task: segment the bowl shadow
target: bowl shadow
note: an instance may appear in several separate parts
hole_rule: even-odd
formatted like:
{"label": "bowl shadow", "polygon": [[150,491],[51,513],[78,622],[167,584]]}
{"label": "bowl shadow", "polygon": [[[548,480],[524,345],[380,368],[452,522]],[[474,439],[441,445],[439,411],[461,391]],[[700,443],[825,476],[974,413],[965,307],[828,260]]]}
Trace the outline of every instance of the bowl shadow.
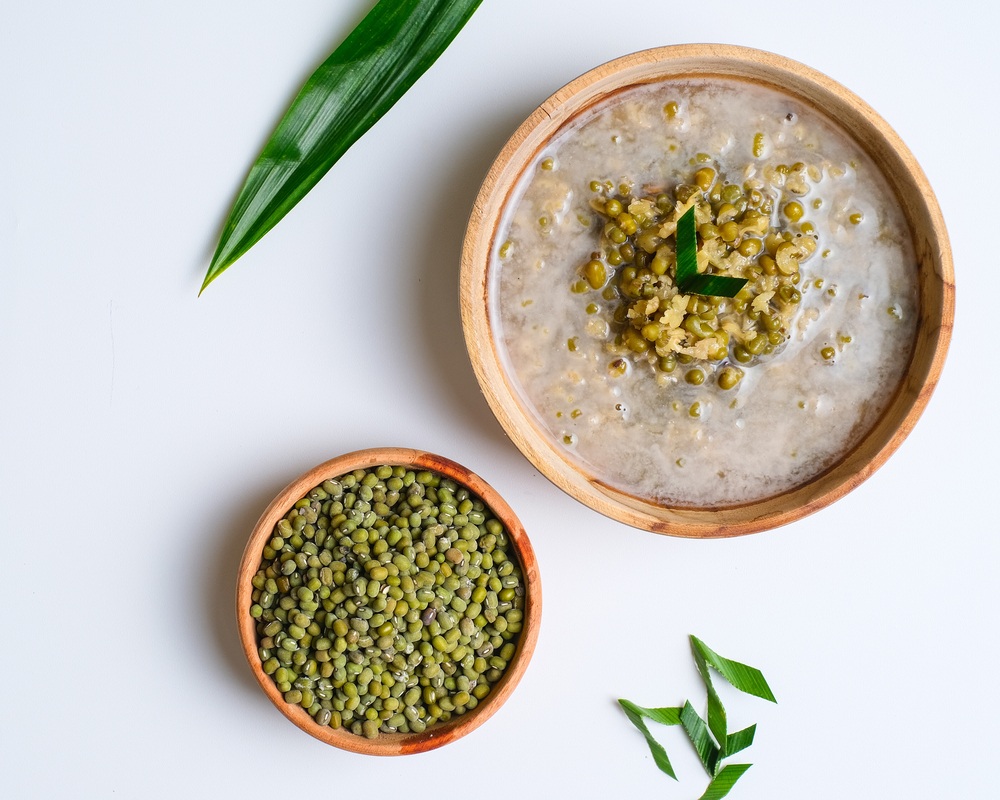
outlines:
{"label": "bowl shadow", "polygon": [[260,697],[260,691],[244,656],[235,619],[237,577],[243,552],[252,531],[262,512],[282,487],[278,484],[261,482],[261,486],[235,497],[217,516],[217,520],[208,525],[208,529],[215,532],[213,539],[214,546],[200,580],[200,606],[216,651],[233,677],[255,697]]}
{"label": "bowl shadow", "polygon": [[[439,391],[439,407],[447,417],[509,447],[513,446],[490,410],[481,391],[466,350],[459,303],[459,274],[468,213],[455,214],[456,208],[471,211],[482,182],[495,158],[510,136],[532,109],[510,110],[479,121],[479,127],[460,140],[462,147],[451,152],[444,168],[443,177],[428,193],[425,213],[435,224],[422,226],[425,235],[416,242],[416,274],[421,276],[415,291],[420,300],[420,308],[433,309],[434,313],[423,313],[415,323],[424,342],[424,352],[447,356],[427,359],[427,368],[434,374],[432,383]],[[452,342],[453,353],[440,354],[442,342]]]}

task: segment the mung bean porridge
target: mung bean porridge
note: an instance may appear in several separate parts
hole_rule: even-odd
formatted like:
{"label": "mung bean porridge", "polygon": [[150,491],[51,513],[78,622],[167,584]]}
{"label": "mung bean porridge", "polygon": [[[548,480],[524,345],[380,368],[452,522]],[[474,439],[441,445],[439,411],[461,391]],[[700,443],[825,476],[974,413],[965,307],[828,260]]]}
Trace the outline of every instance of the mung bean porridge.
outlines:
{"label": "mung bean porridge", "polygon": [[[490,267],[490,318],[501,357],[521,399],[568,459],[614,489],[659,503],[695,507],[736,505],[781,494],[822,473],[858,444],[889,405],[910,362],[918,315],[917,268],[909,227],[884,176],[854,141],[819,111],[776,90],[732,79],[705,78],[670,81],[632,89],[602,102],[559,131],[519,178],[495,238]],[[654,249],[684,206],[699,205],[699,270],[715,244],[725,256],[712,262],[749,281],[746,293],[731,300],[693,296],[664,301],[640,282],[650,278]],[[665,225],[645,255],[615,226],[645,209],[664,214]],[[775,249],[794,249],[794,271],[774,268]],[[736,241],[715,226],[739,213]],[[751,315],[732,320],[732,304]]]}

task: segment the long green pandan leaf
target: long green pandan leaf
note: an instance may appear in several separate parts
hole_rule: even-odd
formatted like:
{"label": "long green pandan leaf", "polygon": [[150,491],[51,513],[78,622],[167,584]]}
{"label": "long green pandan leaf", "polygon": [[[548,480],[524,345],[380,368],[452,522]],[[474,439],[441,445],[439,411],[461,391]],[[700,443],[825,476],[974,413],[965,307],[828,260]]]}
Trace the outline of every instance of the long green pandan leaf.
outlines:
{"label": "long green pandan leaf", "polygon": [[619,703],[630,721],[644,736],[657,767],[663,772],[676,780],[675,772],[663,747],[653,737],[645,723],[644,718],[649,718],[666,725],[673,725],[680,724],[680,709],[674,708],[647,709],[624,699],[619,699]]}
{"label": "long green pandan leaf", "polygon": [[728,794],[738,780],[753,765],[747,764],[730,764],[725,766],[711,782],[699,800],[719,800]]}
{"label": "long green pandan leaf", "polygon": [[756,668],[721,657],[696,637],[692,635],[690,638],[695,659],[699,666],[702,660],[714,668],[723,678],[739,691],[773,702],[777,702],[762,673]]}
{"label": "long green pandan leaf", "polygon": [[381,0],[307,81],[256,160],[231,210],[203,284],[202,291],[281,220],[287,212],[297,204],[354,142],[364,134],[412,85],[435,62],[483,0]]}

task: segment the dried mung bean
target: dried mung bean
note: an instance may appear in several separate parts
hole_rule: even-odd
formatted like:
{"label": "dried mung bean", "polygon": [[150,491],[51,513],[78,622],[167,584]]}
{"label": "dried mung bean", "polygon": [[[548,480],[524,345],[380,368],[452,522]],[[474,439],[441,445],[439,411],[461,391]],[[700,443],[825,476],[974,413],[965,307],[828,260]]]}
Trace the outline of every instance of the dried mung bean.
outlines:
{"label": "dried mung bean", "polygon": [[504,528],[479,499],[444,475],[400,467],[381,466],[370,470],[357,470],[316,486],[277,523],[252,581],[255,591],[250,613],[254,617],[262,665],[288,703],[302,706],[318,724],[372,738],[395,732],[422,732],[430,725],[470,711],[488,694],[515,655],[523,618],[524,590],[522,574]]}

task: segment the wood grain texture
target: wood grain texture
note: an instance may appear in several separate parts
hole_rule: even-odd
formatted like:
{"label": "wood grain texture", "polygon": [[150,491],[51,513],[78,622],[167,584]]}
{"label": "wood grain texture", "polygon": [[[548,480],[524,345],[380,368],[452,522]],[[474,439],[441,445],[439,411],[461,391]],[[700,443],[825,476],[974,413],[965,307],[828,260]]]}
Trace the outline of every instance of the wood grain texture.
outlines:
{"label": "wood grain texture", "polygon": [[[422,451],[400,448],[376,448],[345,454],[317,466],[292,481],[268,506],[254,527],[243,554],[237,578],[236,607],[237,623],[243,652],[260,687],[280,712],[298,727],[318,739],[341,749],[369,755],[390,756],[412,754],[435,749],[466,735],[480,726],[501,707],[517,686],[532,656],[539,632],[542,604],[541,585],[536,558],[525,530],[511,508],[495,490],[476,474],[449,459]],[[505,527],[522,570],[525,586],[525,604],[523,624],[514,658],[488,696],[472,710],[445,723],[431,726],[424,733],[386,734],[370,740],[347,731],[318,725],[303,708],[286,703],[271,677],[264,673],[258,651],[255,621],[250,615],[252,587],[251,581],[261,562],[263,547],[272,536],[275,525],[295,503],[323,481],[357,469],[366,469],[381,465],[401,465],[440,473],[466,487],[483,501]]]}
{"label": "wood grain texture", "polygon": [[[638,528],[683,537],[727,537],[757,532],[795,521],[837,500],[872,475],[902,443],[923,411],[938,380],[949,344],[954,316],[954,271],[947,233],[936,198],[920,166],[892,128],[866,103],[832,79],[806,66],[771,53],[725,45],[692,44],[653,49],[625,56],[588,72],[553,94],[518,128],[490,168],[473,208],[463,248],[460,293],[462,320],[471,361],[487,402],[509,437],[536,468],[567,493],[605,515]],[[886,411],[860,443],[836,464],[806,484],[775,497],[734,507],[690,508],[659,505],[611,488],[566,458],[565,453],[539,425],[520,399],[498,353],[490,317],[491,255],[501,216],[522,173],[556,132],[597,103],[633,87],[664,80],[696,77],[744,80],[776,89],[817,109],[845,130],[879,167],[892,188],[908,222],[918,261],[920,313],[911,361],[905,377]]]}

